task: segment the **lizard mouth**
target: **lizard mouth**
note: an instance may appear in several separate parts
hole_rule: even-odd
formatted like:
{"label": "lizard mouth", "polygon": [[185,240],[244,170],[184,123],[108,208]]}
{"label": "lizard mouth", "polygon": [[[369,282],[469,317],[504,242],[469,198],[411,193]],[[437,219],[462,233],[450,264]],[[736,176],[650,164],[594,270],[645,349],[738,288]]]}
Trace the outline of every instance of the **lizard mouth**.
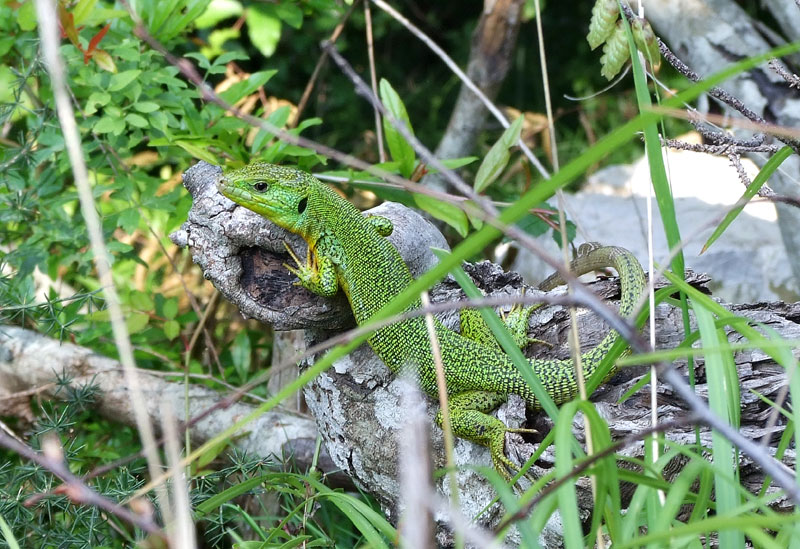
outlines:
{"label": "lizard mouth", "polygon": [[246,190],[239,187],[233,184],[223,177],[217,181],[217,188],[219,192],[228,198],[237,202],[251,203],[253,200],[252,194]]}

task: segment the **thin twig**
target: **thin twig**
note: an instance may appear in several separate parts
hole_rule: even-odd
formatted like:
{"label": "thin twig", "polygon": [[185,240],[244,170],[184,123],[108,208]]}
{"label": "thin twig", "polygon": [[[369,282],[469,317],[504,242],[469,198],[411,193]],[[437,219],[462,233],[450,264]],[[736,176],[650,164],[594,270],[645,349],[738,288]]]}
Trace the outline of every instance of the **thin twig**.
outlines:
{"label": "thin twig", "polygon": [[[773,134],[781,141],[788,145],[798,154],[800,154],[800,141],[797,140],[797,134],[788,134],[785,132],[770,131],[766,129],[775,126],[767,123],[762,117],[750,109],[739,99],[721,88],[715,86],[709,89],[707,93],[711,96],[719,100],[740,113],[755,124],[754,131],[766,131]],[[663,41],[657,38],[662,56],[680,73],[693,82],[699,82],[701,78],[673,53]]]}
{"label": "thin twig", "polygon": [[788,83],[790,88],[796,88],[800,89],[800,78],[798,75],[791,73],[776,59],[773,59],[768,62],[769,67],[775,71],[779,75]]}
{"label": "thin twig", "polygon": [[45,442],[45,449],[50,444],[55,444],[52,449],[41,453],[34,451],[31,447],[16,440],[0,430],[0,446],[12,451],[29,461],[36,463],[63,480],[65,484],[57,489],[55,493],[64,494],[71,502],[94,506],[116,516],[150,534],[165,538],[163,531],[153,522],[152,517],[139,515],[126,508],[99,494],[86,485],[82,479],[71,472],[63,460],[63,453],[57,439],[47,439],[53,442]]}
{"label": "thin twig", "polygon": [[[406,18],[387,3],[382,0],[370,0],[377,6],[390,15],[433,51],[462,82],[467,87],[477,96],[487,109],[500,123],[504,128],[508,128],[510,124],[503,114],[483,92],[460,68],[445,51],[423,32]],[[521,137],[517,143],[523,153],[545,179],[550,179],[550,174],[527,146]]]}
{"label": "thin twig", "polygon": [[498,212],[489,200],[475,192],[473,188],[464,182],[454,171],[447,168],[410,130],[403,121],[395,118],[355,71],[349,63],[336,49],[334,45],[324,41],[322,48],[329,53],[333,60],[354,85],[356,93],[369,101],[391,124],[414,149],[425,163],[437,169],[444,178],[454,187],[475,202],[487,214],[491,216],[497,216]]}
{"label": "thin twig", "polygon": [[[424,317],[434,363],[442,427],[444,438],[446,465],[448,469],[448,477],[450,488],[452,505],[456,508],[460,507],[457,473],[454,457],[454,440],[448,398],[448,390],[441,350],[435,328],[434,317],[429,311]],[[420,299],[423,307],[430,306],[430,300],[427,292],[421,292]]]}
{"label": "thin twig", "polygon": [[172,488],[174,507],[171,511],[172,521],[167,524],[171,548],[180,549],[195,549],[197,545],[194,523],[192,517],[188,483],[189,479],[188,471],[180,466],[181,454],[179,440],[178,427],[174,411],[169,400],[164,400],[161,407],[161,415],[162,429],[164,433],[167,460],[173,479]]}
{"label": "thin twig", "polygon": [[[795,139],[800,138],[800,130],[779,125],[763,122],[753,121],[746,119],[729,117],[708,113],[703,116],[709,120],[722,125],[726,125],[754,131],[767,133],[773,135],[780,140],[791,146]],[[650,109],[654,112],[670,116],[687,120],[691,120],[693,115],[679,109],[672,108],[655,105]]]}
{"label": "thin twig", "polygon": [[[375,64],[371,12],[369,0],[364,0],[364,8],[366,32],[366,41],[369,65],[370,69],[370,79],[373,93],[378,97],[377,76]],[[383,131],[380,113],[377,108],[373,107],[375,122],[377,146],[378,146],[379,161],[383,164],[386,160],[386,156],[383,139]]]}
{"label": "thin twig", "polygon": [[[114,338],[129,389],[137,426],[147,458],[148,469],[152,478],[160,473],[160,463],[152,427],[150,423],[137,373],[130,340],[112,274],[108,252],[105,245],[101,221],[97,212],[84,158],[79,133],[67,91],[64,67],[58,49],[58,32],[55,17],[56,10],[52,0],[35,0],[43,53],[50,74],[56,107],[74,177],[82,212],[86,225],[97,271],[106,299]],[[168,497],[165,490],[158,489],[157,494],[160,504],[168,506]]]}
{"label": "thin twig", "polygon": [[760,153],[773,154],[778,151],[779,147],[775,145],[768,144],[764,144],[752,147],[747,147],[733,146],[726,144],[713,145],[702,143],[691,143],[679,140],[671,139],[662,139],[663,145],[673,149],[684,150],[709,154],[717,156],[733,152],[733,154]]}
{"label": "thin twig", "polygon": [[[314,87],[319,74],[327,59],[327,53],[323,52],[320,56],[298,104],[295,116],[290,125],[292,128],[296,127],[306,106]],[[334,29],[329,39],[332,42],[336,42],[346,23],[349,19],[357,3],[353,1],[348,10]]]}

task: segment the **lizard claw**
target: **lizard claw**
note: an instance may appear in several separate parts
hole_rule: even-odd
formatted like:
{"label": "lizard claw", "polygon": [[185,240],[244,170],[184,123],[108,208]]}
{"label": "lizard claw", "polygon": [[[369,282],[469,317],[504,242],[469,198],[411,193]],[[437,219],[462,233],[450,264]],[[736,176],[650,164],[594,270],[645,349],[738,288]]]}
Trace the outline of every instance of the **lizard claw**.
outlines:
{"label": "lizard claw", "polygon": [[296,265],[295,267],[283,262],[283,266],[291,273],[298,277],[299,280],[294,282],[294,285],[299,286],[304,286],[303,281],[308,279],[312,276],[316,269],[316,262],[313,260],[310,246],[307,250],[306,262],[302,262],[287,242],[284,241],[284,245],[288,253]]}
{"label": "lizard claw", "polygon": [[[284,240],[284,246],[286,250],[292,259],[295,263],[297,267],[303,267],[303,264],[293,250],[289,244]],[[285,262],[284,265],[291,271],[293,271],[294,267],[289,267]]]}
{"label": "lizard claw", "polygon": [[[539,433],[535,429],[519,428],[506,428],[500,437],[492,437],[489,444],[490,453],[495,470],[501,475],[507,484],[512,484],[513,478],[521,471],[521,466],[513,462],[505,453],[505,448],[506,440],[505,433]],[[525,478],[531,483],[536,479],[526,472],[520,478]],[[519,479],[514,483],[514,487],[517,487]]]}

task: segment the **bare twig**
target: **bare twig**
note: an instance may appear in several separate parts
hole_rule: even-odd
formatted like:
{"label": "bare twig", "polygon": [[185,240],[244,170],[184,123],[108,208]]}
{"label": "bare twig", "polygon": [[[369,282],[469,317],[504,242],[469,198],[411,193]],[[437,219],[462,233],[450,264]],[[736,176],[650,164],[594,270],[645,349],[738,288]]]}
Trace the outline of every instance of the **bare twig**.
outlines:
{"label": "bare twig", "polygon": [[713,155],[755,153],[761,153],[774,154],[780,148],[775,145],[766,144],[750,147],[733,146],[728,144],[723,144],[713,145],[701,143],[691,143],[679,140],[671,139],[665,139],[661,141],[666,146],[673,149],[684,150],[709,154]]}
{"label": "bare twig", "polygon": [[[763,131],[775,135],[778,139],[791,147],[796,153],[800,155],[800,141],[796,140],[799,135],[795,132],[777,131],[779,127],[767,123],[765,119],[746,106],[741,100],[719,87],[711,87],[707,93],[739,112],[755,124],[750,127],[755,131]],[[658,39],[659,46],[662,56],[680,73],[693,82],[699,82],[701,78],[675,55],[662,40]]]}
{"label": "bare twig", "polygon": [[168,400],[162,403],[162,429],[165,435],[165,446],[168,464],[172,473],[172,488],[174,507],[170,512],[173,520],[166,526],[169,532],[170,546],[179,549],[195,549],[197,545],[194,524],[192,518],[188,484],[189,480],[186,469],[182,468],[180,464],[180,447],[177,421],[172,407]]}
{"label": "bare twig", "polygon": [[[319,74],[327,59],[327,53],[323,52],[318,60],[310,78],[307,83],[297,107],[295,116],[289,127],[296,127],[306,106]],[[349,19],[357,3],[353,1],[348,10],[334,29],[329,39],[332,42],[336,42],[346,23]]]}
{"label": "bare twig", "polygon": [[748,188],[751,182],[749,177],[746,172],[744,167],[741,162],[741,158],[738,154],[734,153],[730,153],[727,155],[731,164],[736,170],[741,183]]}
{"label": "bare twig", "polygon": [[[751,183],[749,176],[748,176],[742,163],[740,155],[735,153],[731,153],[727,155],[732,165],[736,170],[741,183],[747,188]],[[760,187],[757,192],[760,197],[769,199],[775,196],[775,193],[765,184]]]}
{"label": "bare twig", "polygon": [[769,67],[775,71],[779,75],[789,84],[790,88],[796,88],[800,89],[800,78],[798,75],[791,73],[776,59],[773,59],[768,62]]}
{"label": "bare twig", "polygon": [[[794,149],[798,146],[797,138],[800,138],[800,131],[795,129],[784,126],[763,122],[751,121],[746,119],[726,117],[709,113],[704,115],[709,120],[721,125],[726,124],[731,126],[754,131],[762,132],[773,135],[778,139]],[[652,111],[679,118],[690,120],[694,115],[679,109],[657,106],[653,106]]]}
{"label": "bare twig", "polygon": [[[454,458],[454,439],[448,399],[448,390],[441,350],[435,328],[433,313],[427,312],[425,316],[425,323],[430,343],[435,367],[436,383],[440,407],[441,420],[444,437],[446,464],[449,470],[448,475],[451,501],[454,507],[459,508],[459,497],[457,473]],[[422,292],[420,299],[423,307],[431,305],[428,292]]]}
{"label": "bare twig", "polygon": [[411,547],[423,549],[434,548],[432,527],[434,514],[425,506],[433,492],[429,436],[429,418],[424,412],[423,397],[413,380],[410,380],[403,395],[402,405],[408,410],[405,423],[402,429],[403,434],[399,440],[399,467],[400,507],[404,509],[403,516],[399,523],[399,533],[401,540],[401,547]]}

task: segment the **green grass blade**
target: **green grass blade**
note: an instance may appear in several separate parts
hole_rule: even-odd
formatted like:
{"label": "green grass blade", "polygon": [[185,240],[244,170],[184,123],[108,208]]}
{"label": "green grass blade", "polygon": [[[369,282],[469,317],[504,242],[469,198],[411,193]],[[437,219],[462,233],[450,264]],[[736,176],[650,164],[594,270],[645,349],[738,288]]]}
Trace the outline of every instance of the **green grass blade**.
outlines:
{"label": "green grass blade", "polygon": [[[581,408],[581,401],[572,401],[563,405],[555,424],[556,433],[555,438],[556,472],[560,478],[570,475],[573,466],[573,458],[572,445],[574,440],[572,432],[572,418]],[[579,549],[584,547],[581,522],[578,513],[578,505],[575,484],[570,482],[566,482],[557,489],[558,501],[558,507],[563,526],[564,546],[568,549]]]}
{"label": "green grass blade", "polygon": [[[783,347],[776,351],[781,359],[777,361],[786,369],[786,374],[788,379],[792,405],[792,420],[788,423],[793,424],[794,432],[795,448],[800,438],[800,372],[798,372],[798,363],[790,349]],[[789,547],[792,549],[800,549],[800,515],[797,523],[794,527],[794,533],[791,537],[791,542]],[[781,336],[768,326],[764,326],[767,336],[771,340],[780,340]],[[795,459],[795,474],[796,482],[800,485],[800,464]],[[798,512],[796,509],[795,513],[797,516]]]}
{"label": "green grass blade", "polygon": [[[713,444],[712,448],[714,469],[717,512],[723,514],[728,513],[739,506],[740,502],[737,491],[734,486],[738,484],[738,462],[733,446],[729,440],[714,430],[712,436]],[[708,392],[709,406],[716,415],[728,423],[735,424],[731,398],[734,388],[730,386],[731,378],[725,371],[730,367],[723,358],[722,353],[709,350],[705,356],[706,371],[708,382]],[[719,330],[715,327],[713,315],[699,303],[692,302],[699,331],[704,345],[719,347]],[[719,533],[721,547],[744,548],[744,535],[740,529],[728,529]],[[737,415],[739,399],[736,399]]]}
{"label": "green grass blade", "polygon": [[[294,476],[287,473],[267,473],[243,481],[214,495],[196,506],[195,511],[195,518],[198,519],[211,512],[225,503],[257,487],[266,482],[295,482]],[[296,488],[302,490],[302,483],[296,481]]]}
{"label": "green grass blade", "polygon": [[0,533],[1,531],[5,540],[8,545],[9,549],[19,549],[19,545],[10,527],[4,519],[2,515],[0,515]]}
{"label": "green grass blade", "polygon": [[[681,240],[679,228],[677,221],[674,202],[663,159],[661,143],[658,132],[658,119],[653,119],[643,124],[643,128],[648,163],[655,196],[670,250],[677,249]],[[632,69],[639,112],[648,112],[652,110],[652,103],[644,69],[641,65],[638,53],[626,17],[620,18],[626,26],[631,53]],[[679,251],[672,259],[671,266],[674,272],[684,274],[684,261],[683,252]]]}
{"label": "green grass blade", "polygon": [[740,205],[729,211],[723,220],[716,228],[704,245],[700,253],[703,253],[716,241],[743,210],[745,206],[757,193],[775,171],[793,152],[788,145],[783,147],[766,162],[752,182],[746,189],[739,201]]}

